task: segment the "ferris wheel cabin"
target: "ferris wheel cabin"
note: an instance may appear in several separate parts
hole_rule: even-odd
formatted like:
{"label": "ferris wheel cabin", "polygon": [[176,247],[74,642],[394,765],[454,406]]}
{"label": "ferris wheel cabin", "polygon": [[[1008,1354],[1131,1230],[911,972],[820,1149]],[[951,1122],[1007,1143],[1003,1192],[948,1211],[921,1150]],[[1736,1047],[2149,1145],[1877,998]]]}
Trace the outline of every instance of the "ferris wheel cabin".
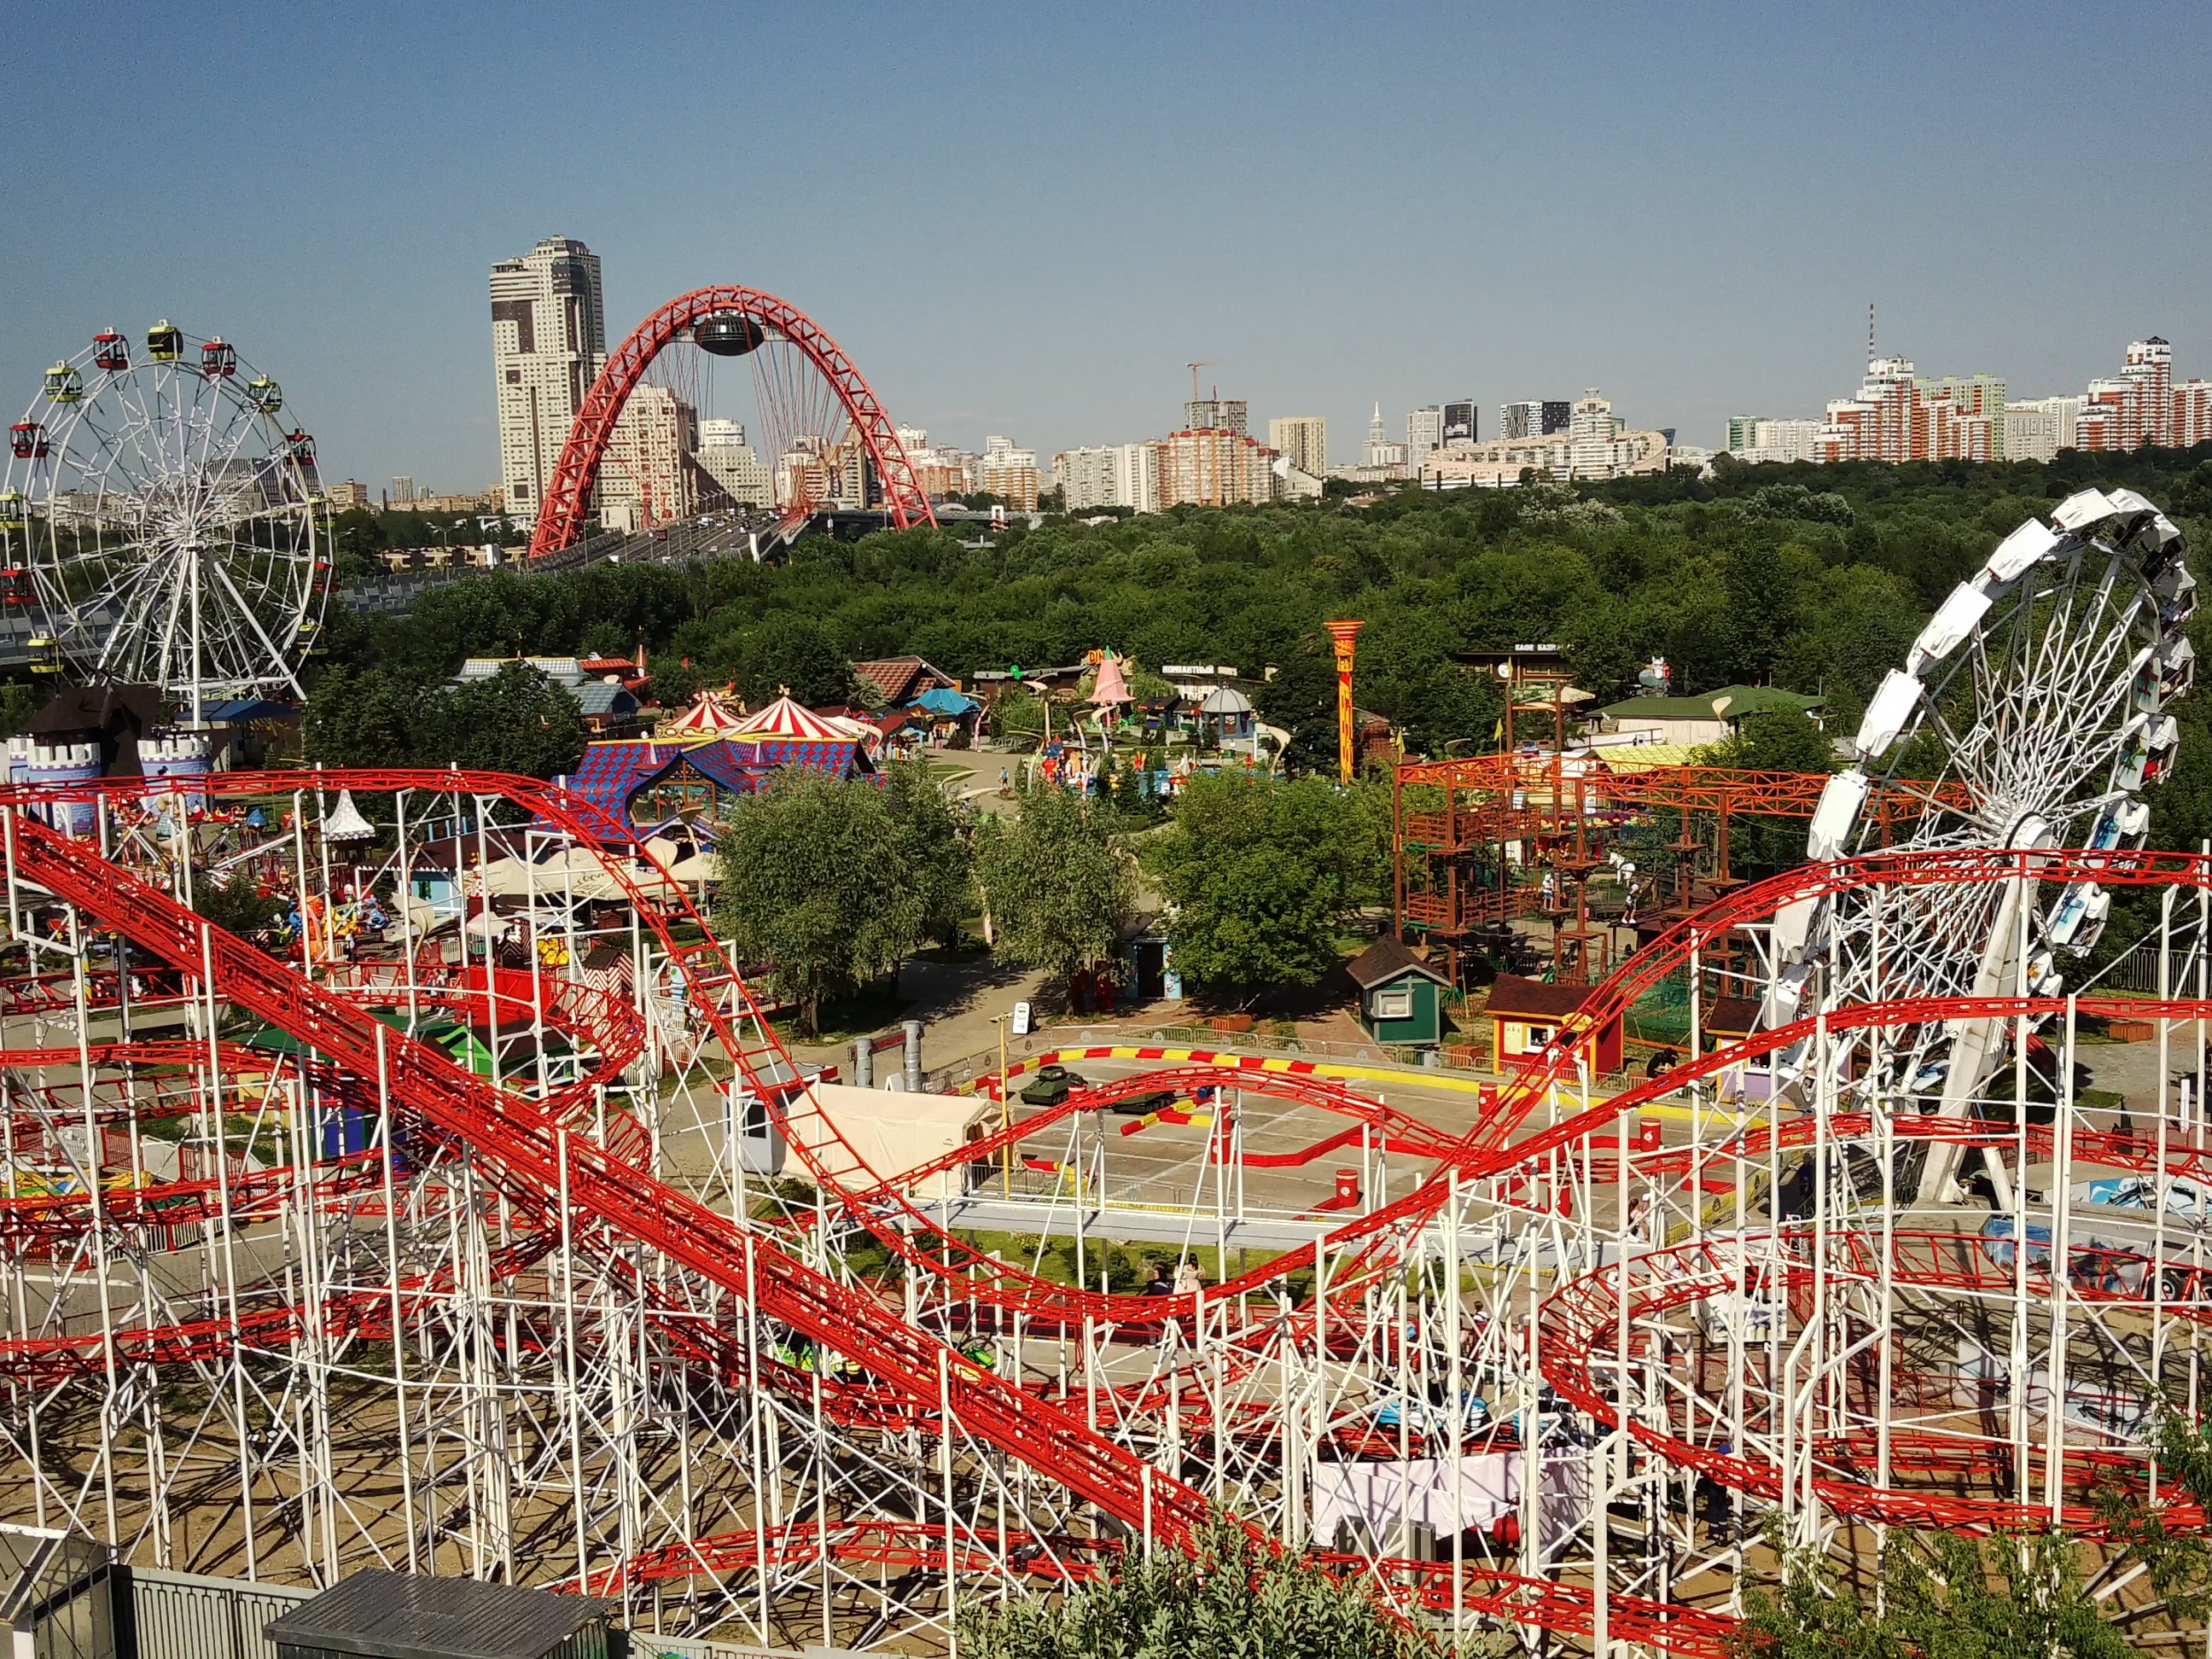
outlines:
{"label": "ferris wheel cabin", "polygon": [[234,347],[218,336],[204,342],[201,350],[201,368],[204,375],[211,379],[227,379],[235,373],[237,363],[237,355]]}
{"label": "ferris wheel cabin", "polygon": [[80,402],[83,396],[81,377],[74,367],[65,362],[58,362],[46,372],[44,386],[45,396],[51,403],[69,404]]}
{"label": "ferris wheel cabin", "polygon": [[274,380],[265,376],[258,376],[248,384],[247,397],[261,413],[273,415],[282,408],[281,390]]}
{"label": "ferris wheel cabin", "polygon": [[18,459],[42,459],[49,456],[50,448],[44,427],[41,422],[27,420],[16,423],[12,426],[10,446],[12,456]]}
{"label": "ferris wheel cabin", "polygon": [[147,349],[150,360],[158,363],[176,362],[182,356],[183,342],[182,332],[165,319],[162,319],[149,329],[146,338]]}
{"label": "ferris wheel cabin", "polygon": [[94,360],[96,367],[104,373],[119,373],[127,369],[129,365],[127,343],[120,333],[111,327],[101,331],[94,336]]}

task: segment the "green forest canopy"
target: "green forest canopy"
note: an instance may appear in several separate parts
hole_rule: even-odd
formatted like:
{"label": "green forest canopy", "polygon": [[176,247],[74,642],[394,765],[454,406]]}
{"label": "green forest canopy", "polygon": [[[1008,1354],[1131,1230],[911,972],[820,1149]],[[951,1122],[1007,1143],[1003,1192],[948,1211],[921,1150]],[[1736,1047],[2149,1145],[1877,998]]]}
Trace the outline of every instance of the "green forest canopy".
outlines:
{"label": "green forest canopy", "polygon": [[[1487,748],[1499,710],[1494,687],[1450,653],[1556,640],[1601,703],[1626,695],[1648,657],[1667,657],[1679,693],[1763,681],[1827,697],[1830,729],[1848,730],[1885,670],[1899,663],[1928,612],[2012,527],[2081,487],[2127,483],[2158,502],[2212,550],[2212,445],[2194,450],[2063,456],[2055,463],[1744,467],[1724,459],[1709,480],[1685,472],[1601,484],[1438,494],[1402,488],[1374,503],[1178,511],[1092,525],[1058,518],[964,543],[951,531],[883,532],[852,543],[810,536],[782,565],[603,565],[551,577],[493,572],[427,591],[409,617],[334,618],[330,663],[418,684],[445,678],[466,655],[629,652],[643,643],[663,695],[736,677],[758,686],[825,640],[849,660],[918,652],[949,672],[1073,662],[1106,645],[1149,667],[1173,661],[1231,662],[1248,676],[1279,671],[1260,700],[1263,717],[1298,733],[1306,759],[1318,762],[1333,694],[1322,620],[1364,617],[1356,685],[1358,703],[1401,726],[1416,751]],[[2212,780],[2196,785],[2203,722],[2189,726],[2176,788],[2163,792],[2163,839],[2212,833]]]}

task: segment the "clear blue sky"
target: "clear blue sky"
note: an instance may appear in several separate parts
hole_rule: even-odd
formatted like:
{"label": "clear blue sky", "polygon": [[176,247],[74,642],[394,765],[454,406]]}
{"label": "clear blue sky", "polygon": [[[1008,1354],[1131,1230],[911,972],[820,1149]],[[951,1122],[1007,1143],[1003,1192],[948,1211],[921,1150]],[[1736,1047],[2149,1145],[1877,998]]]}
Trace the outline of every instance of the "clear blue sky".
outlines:
{"label": "clear blue sky", "polygon": [[9,180],[0,244],[0,406],[27,403],[40,369],[111,320],[136,334],[157,314],[229,338],[281,380],[321,442],[328,475],[470,487],[495,475],[486,271],[547,234],[580,236],[603,257],[611,341],[675,292],[717,280],[764,287],[807,309],[856,357],[895,417],[968,447],[999,431],[1044,450],[1166,431],[1194,358],[1254,415],[1325,413],[1335,458],[1351,458],[1376,398],[1398,431],[1407,407],[1472,393],[1489,435],[1499,401],[1603,388],[1624,417],[1710,443],[1731,411],[1810,414],[1856,386],[1869,299],[1879,303],[1881,342],[1934,373],[2001,373],[2018,396],[2075,390],[2147,331],[2173,341],[2177,374],[2212,376],[2212,133],[2203,118],[2212,8],[2198,5],[1208,5],[38,6],[12,13],[0,117]]}

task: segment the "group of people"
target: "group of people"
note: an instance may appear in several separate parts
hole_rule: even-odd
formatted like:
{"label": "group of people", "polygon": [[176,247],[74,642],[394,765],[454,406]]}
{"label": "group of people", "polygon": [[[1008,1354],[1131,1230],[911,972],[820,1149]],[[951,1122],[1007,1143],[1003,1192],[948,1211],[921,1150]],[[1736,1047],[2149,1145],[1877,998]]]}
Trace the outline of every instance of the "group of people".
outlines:
{"label": "group of people", "polygon": [[1146,1276],[1141,1293],[1148,1296],[1194,1294],[1204,1289],[1205,1282],[1194,1256],[1187,1255],[1177,1263],[1171,1281],[1163,1271],[1157,1261],[1147,1261]]}

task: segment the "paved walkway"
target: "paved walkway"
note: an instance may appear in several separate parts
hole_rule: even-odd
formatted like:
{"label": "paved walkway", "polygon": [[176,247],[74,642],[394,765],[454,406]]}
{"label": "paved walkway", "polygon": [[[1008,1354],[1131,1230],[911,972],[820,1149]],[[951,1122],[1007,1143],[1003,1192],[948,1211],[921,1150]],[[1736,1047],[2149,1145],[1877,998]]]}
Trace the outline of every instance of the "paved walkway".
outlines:
{"label": "paved walkway", "polygon": [[[910,1006],[887,1022],[890,1027],[909,1018],[924,1022],[923,1060],[925,1070],[995,1048],[998,1040],[993,1017],[1010,1015],[1017,1001],[1038,999],[1046,979],[1040,972],[1011,968],[987,953],[951,959],[928,955],[910,958],[901,971],[900,989]],[[851,1069],[849,1043],[808,1045],[793,1043],[794,1056],[803,1063],[839,1065],[841,1076],[849,1079]],[[897,1066],[896,1057],[886,1056],[878,1064],[878,1081]]]}

